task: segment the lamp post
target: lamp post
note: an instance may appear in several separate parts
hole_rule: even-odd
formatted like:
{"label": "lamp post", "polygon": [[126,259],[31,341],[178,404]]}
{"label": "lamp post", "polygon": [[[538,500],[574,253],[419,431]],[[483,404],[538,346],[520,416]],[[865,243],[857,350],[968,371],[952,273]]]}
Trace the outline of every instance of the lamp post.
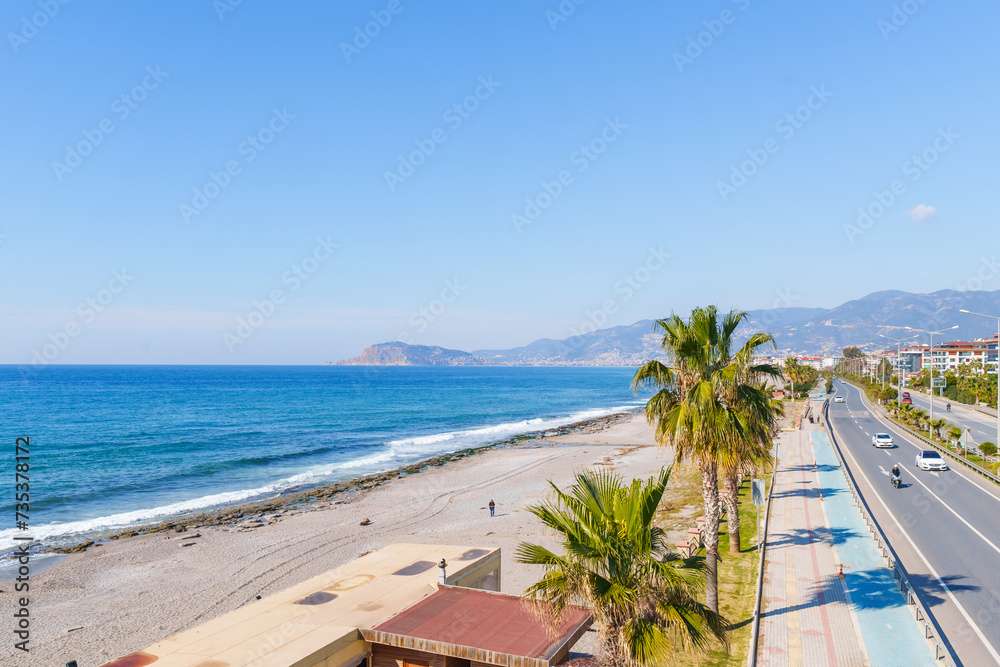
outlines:
{"label": "lamp post", "polygon": [[971,314],[996,319],[998,324],[998,336],[997,359],[998,408],[997,411],[997,441],[995,444],[1000,448],[1000,317],[992,315],[983,314],[961,309],[960,313]]}
{"label": "lamp post", "polygon": [[958,328],[958,324],[954,326],[938,331],[930,331],[909,327],[905,327],[906,329],[918,332],[928,333],[930,336],[930,348],[929,350],[931,358],[930,367],[930,415],[928,421],[928,432],[929,438],[933,439],[932,436],[933,431],[930,424],[933,420],[933,410],[934,368],[933,345],[933,335],[940,334]]}
{"label": "lamp post", "polygon": [[900,393],[902,390],[901,359],[901,345],[902,341],[912,339],[918,337],[918,334],[907,338],[900,339],[896,339],[882,334],[878,334],[879,336],[896,342],[897,346],[897,352],[896,356],[897,364],[896,368],[897,374],[897,382]]}

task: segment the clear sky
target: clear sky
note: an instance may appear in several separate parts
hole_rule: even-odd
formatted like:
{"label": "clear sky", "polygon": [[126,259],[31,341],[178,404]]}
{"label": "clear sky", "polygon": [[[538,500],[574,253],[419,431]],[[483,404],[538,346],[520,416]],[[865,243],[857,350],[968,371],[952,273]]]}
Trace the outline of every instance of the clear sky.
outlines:
{"label": "clear sky", "polygon": [[977,269],[998,252],[995,196],[1000,168],[997,123],[1000,6],[993,2],[850,1],[831,3],[534,1],[441,3],[406,0],[277,3],[199,0],[101,3],[9,0],[0,11],[3,125],[0,129],[0,364],[91,363],[314,363],[356,355],[366,344],[395,339],[467,349],[517,346],[541,337],[565,338],[587,322],[615,326],[715,302],[721,307],[833,306],[877,290],[1000,289],[1000,274],[976,284]]}

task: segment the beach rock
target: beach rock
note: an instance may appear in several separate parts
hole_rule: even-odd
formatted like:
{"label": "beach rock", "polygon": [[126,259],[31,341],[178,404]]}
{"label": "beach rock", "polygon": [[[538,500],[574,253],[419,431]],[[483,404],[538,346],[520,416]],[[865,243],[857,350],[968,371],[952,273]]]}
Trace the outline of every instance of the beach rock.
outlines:
{"label": "beach rock", "polygon": [[95,545],[93,541],[89,541],[71,547],[59,550],[62,553],[70,553],[85,552],[89,546]]}
{"label": "beach rock", "polygon": [[370,519],[366,518],[361,521],[359,525],[364,526],[370,525],[372,523]]}

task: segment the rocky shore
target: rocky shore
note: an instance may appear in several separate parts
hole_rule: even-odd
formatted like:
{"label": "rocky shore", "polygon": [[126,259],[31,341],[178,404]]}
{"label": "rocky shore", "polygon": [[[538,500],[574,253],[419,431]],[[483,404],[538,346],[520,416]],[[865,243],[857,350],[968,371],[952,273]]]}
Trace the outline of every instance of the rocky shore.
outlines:
{"label": "rocky shore", "polygon": [[350,502],[366,492],[385,485],[392,481],[474,456],[495,448],[502,448],[564,444],[560,439],[570,436],[579,438],[593,436],[631,419],[637,412],[633,411],[584,420],[557,429],[531,432],[502,441],[438,456],[386,471],[367,475],[317,487],[292,490],[275,497],[216,509],[192,515],[179,517],[113,532],[53,551],[66,554],[83,552],[92,547],[111,541],[159,533],[182,533],[208,527],[221,527],[238,531],[248,531],[275,523],[294,514]]}
{"label": "rocky shore", "polygon": [[[576,473],[592,466],[615,470],[626,479],[650,476],[672,460],[671,452],[654,446],[652,434],[643,415],[623,414],[586,421],[553,431],[531,434],[485,447],[438,457],[395,470],[145,526],[103,538],[49,568],[31,574],[33,630],[31,654],[18,665],[47,667],[76,660],[81,666],[102,664],[298,583],[391,543],[409,542],[502,548],[502,591],[518,595],[539,576],[538,569],[516,563],[517,544],[528,541],[553,547],[552,536],[525,507],[552,497],[551,483],[567,489]],[[488,505],[495,500],[496,516],[491,518]],[[7,584],[0,584],[0,593],[11,592]],[[588,652],[586,639],[576,649]]]}

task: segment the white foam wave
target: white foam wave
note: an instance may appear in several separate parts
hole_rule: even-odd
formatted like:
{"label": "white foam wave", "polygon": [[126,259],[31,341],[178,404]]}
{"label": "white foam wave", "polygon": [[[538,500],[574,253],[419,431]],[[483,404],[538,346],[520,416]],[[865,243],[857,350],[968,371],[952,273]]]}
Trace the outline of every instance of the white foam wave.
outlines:
{"label": "white foam wave", "polygon": [[[289,488],[329,482],[331,478],[347,471],[362,473],[383,471],[424,457],[488,443],[526,433],[552,429],[581,421],[633,410],[641,405],[625,405],[580,411],[566,416],[545,419],[537,418],[394,440],[386,443],[387,449],[371,455],[347,461],[316,466],[270,484],[256,488],[208,495],[193,499],[155,507],[77,521],[34,526],[30,533],[36,542],[48,543],[76,536],[90,535],[153,523],[168,517],[277,494]],[[25,533],[16,529],[0,530],[0,551],[5,551],[15,546],[14,537]]]}
{"label": "white foam wave", "polygon": [[577,422],[629,411],[642,406],[640,404],[598,408],[576,412],[566,416],[543,419],[537,418],[480,427],[470,429],[417,436],[390,441],[388,445],[398,452],[421,450],[427,446],[447,442],[453,443],[450,449],[489,443],[501,438],[510,437],[522,434],[562,427]]}
{"label": "white foam wave", "polygon": [[[111,530],[149,523],[160,518],[212,507],[231,504],[252,498],[273,494],[282,487],[282,482],[252,489],[214,494],[148,509],[138,510],[78,521],[33,526],[28,534],[36,541],[47,541],[53,538]],[[0,530],[0,549],[7,549],[14,546],[14,535],[24,536],[24,532],[14,529]]]}

